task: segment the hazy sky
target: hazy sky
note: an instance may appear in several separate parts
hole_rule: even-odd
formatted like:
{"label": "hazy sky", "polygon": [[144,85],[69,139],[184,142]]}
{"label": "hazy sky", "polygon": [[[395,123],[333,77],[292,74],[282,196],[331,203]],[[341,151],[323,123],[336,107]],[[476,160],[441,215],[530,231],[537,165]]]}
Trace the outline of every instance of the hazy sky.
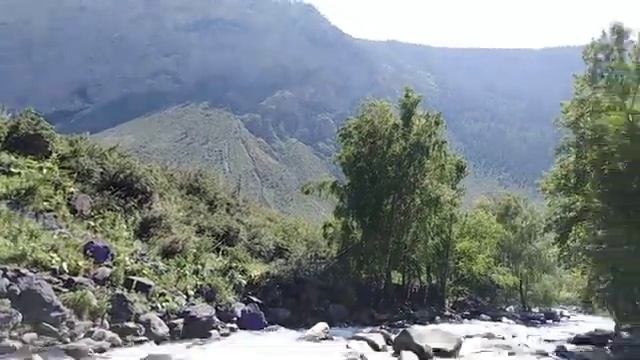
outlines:
{"label": "hazy sky", "polygon": [[584,44],[597,35],[613,21],[620,21],[637,30],[640,25],[640,0],[434,0],[303,0],[314,5],[333,23],[346,32],[356,37],[378,40],[390,39],[438,46],[461,47],[517,47],[536,48],[550,46]]}

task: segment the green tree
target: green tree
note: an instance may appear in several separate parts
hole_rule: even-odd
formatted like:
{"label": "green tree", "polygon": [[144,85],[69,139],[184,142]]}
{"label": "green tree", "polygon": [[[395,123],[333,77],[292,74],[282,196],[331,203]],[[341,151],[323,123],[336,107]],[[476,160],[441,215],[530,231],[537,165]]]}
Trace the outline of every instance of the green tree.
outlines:
{"label": "green tree", "polygon": [[453,241],[453,223],[462,193],[460,183],[466,173],[465,162],[450,150],[445,137],[445,126],[442,114],[420,111],[421,97],[408,88],[400,100],[397,112],[388,102],[376,100],[365,103],[356,117],[348,120],[338,135],[340,150],[336,157],[345,177],[343,182],[334,181],[323,185],[339,198],[332,228],[342,250],[346,254],[352,275],[376,286],[388,295],[392,289],[394,275],[399,275],[405,288],[409,286],[410,280],[423,274],[426,262],[433,260],[437,256],[426,258],[429,246],[438,247],[440,258],[438,277],[445,293]]}
{"label": "green tree", "polygon": [[564,106],[559,124],[567,133],[558,151],[555,166],[545,180],[543,187],[552,213],[550,223],[556,235],[555,239],[567,261],[584,269],[589,275],[589,287],[595,299],[602,301],[610,310],[618,324],[640,324],[640,264],[637,259],[640,254],[640,206],[640,116],[640,47],[637,41],[631,39],[631,32],[621,24],[614,24],[609,31],[593,42],[585,49],[583,58],[587,66],[586,72],[575,78],[573,99]]}

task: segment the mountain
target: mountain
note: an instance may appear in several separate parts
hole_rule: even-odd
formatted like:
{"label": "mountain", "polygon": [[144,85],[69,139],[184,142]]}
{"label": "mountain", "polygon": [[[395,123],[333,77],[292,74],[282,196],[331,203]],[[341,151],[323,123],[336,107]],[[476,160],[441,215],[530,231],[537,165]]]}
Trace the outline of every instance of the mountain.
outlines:
{"label": "mountain", "polygon": [[206,104],[185,104],[127,122],[100,133],[96,136],[98,140],[108,144],[116,144],[143,158],[164,163],[172,167],[183,168],[203,168],[214,167],[224,180],[245,197],[253,199],[290,215],[308,216],[312,219],[325,218],[331,213],[332,204],[302,194],[299,190],[307,182],[331,176],[331,171],[323,160],[316,156],[308,146],[294,139],[273,146],[249,132],[239,118],[229,112],[211,108]]}
{"label": "mountain", "polygon": [[[366,97],[397,98],[404,86],[412,86],[424,95],[427,106],[443,112],[447,120],[450,138],[470,162],[476,175],[501,185],[533,189],[541,173],[550,166],[557,136],[551,123],[559,113],[561,101],[570,97],[572,74],[582,70],[581,47],[570,47],[530,50],[440,48],[395,42],[376,42],[352,38],[331,24],[313,6],[295,1],[259,0],[192,0],[185,2],[166,0],[59,1],[3,0],[0,5],[0,101],[13,108],[32,106],[47,114],[60,131],[101,133],[111,141],[127,143],[127,135],[139,140],[128,143],[130,150],[147,155],[154,138],[146,134],[178,133],[181,125],[170,119],[184,103],[209,103],[212,108],[222,109],[244,126],[242,139],[248,139],[278,164],[277,168],[291,180],[287,184],[297,184],[309,174],[324,173],[334,152],[336,130]],[[172,163],[201,164],[207,151],[177,143],[162,160]],[[213,122],[193,121],[204,126],[202,134],[210,134]],[[281,189],[267,188],[266,193],[284,194],[290,185],[283,185]],[[243,165],[235,173],[262,173],[259,169],[250,170]],[[290,169],[292,163],[306,167],[308,161],[310,170]],[[294,161],[285,159],[291,153],[301,156]],[[219,118],[219,110],[205,110],[213,112],[212,118]],[[230,154],[228,158],[243,158],[242,154]],[[166,137],[167,141],[179,141],[180,137]],[[229,148],[244,151],[240,145]]]}

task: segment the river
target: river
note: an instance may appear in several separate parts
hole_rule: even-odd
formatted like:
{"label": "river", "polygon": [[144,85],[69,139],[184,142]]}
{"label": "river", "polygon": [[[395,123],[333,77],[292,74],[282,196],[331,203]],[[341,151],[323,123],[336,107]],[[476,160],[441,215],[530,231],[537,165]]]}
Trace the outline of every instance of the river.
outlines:
{"label": "river", "polygon": [[[348,351],[346,338],[357,329],[344,328],[332,330],[335,340],[319,343],[297,341],[302,332],[286,329],[270,332],[240,332],[220,341],[198,344],[190,342],[159,345],[149,344],[131,348],[118,349],[106,354],[108,359],[139,360],[150,354],[171,354],[173,359],[193,360],[198,359],[269,360],[344,360]],[[614,322],[607,318],[584,315],[576,315],[555,325],[547,325],[539,327],[528,327],[513,324],[477,321],[466,321],[460,324],[447,324],[431,325],[465,337],[460,354],[460,359],[479,360],[507,359],[514,360],[553,359],[553,357],[541,355],[541,351],[551,353],[558,344],[564,344],[565,340],[573,335],[586,332],[597,328],[613,330]],[[395,359],[388,353],[366,352],[365,356],[369,360]],[[488,339],[478,336],[487,333],[491,333],[505,339]]]}

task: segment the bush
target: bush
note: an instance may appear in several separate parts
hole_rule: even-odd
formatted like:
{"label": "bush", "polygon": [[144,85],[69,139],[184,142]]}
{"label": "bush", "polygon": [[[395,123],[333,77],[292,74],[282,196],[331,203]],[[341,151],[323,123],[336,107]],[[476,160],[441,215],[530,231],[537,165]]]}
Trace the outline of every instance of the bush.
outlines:
{"label": "bush", "polygon": [[66,307],[73,311],[78,318],[85,320],[94,320],[103,316],[107,312],[105,300],[99,301],[92,291],[85,289],[67,293],[61,295],[61,300]]}
{"label": "bush", "polygon": [[44,120],[41,115],[32,110],[26,110],[15,118],[9,121],[6,131],[6,136],[4,137],[3,148],[8,151],[18,154],[35,158],[40,160],[50,158],[53,154],[55,149],[56,135],[53,127]]}

